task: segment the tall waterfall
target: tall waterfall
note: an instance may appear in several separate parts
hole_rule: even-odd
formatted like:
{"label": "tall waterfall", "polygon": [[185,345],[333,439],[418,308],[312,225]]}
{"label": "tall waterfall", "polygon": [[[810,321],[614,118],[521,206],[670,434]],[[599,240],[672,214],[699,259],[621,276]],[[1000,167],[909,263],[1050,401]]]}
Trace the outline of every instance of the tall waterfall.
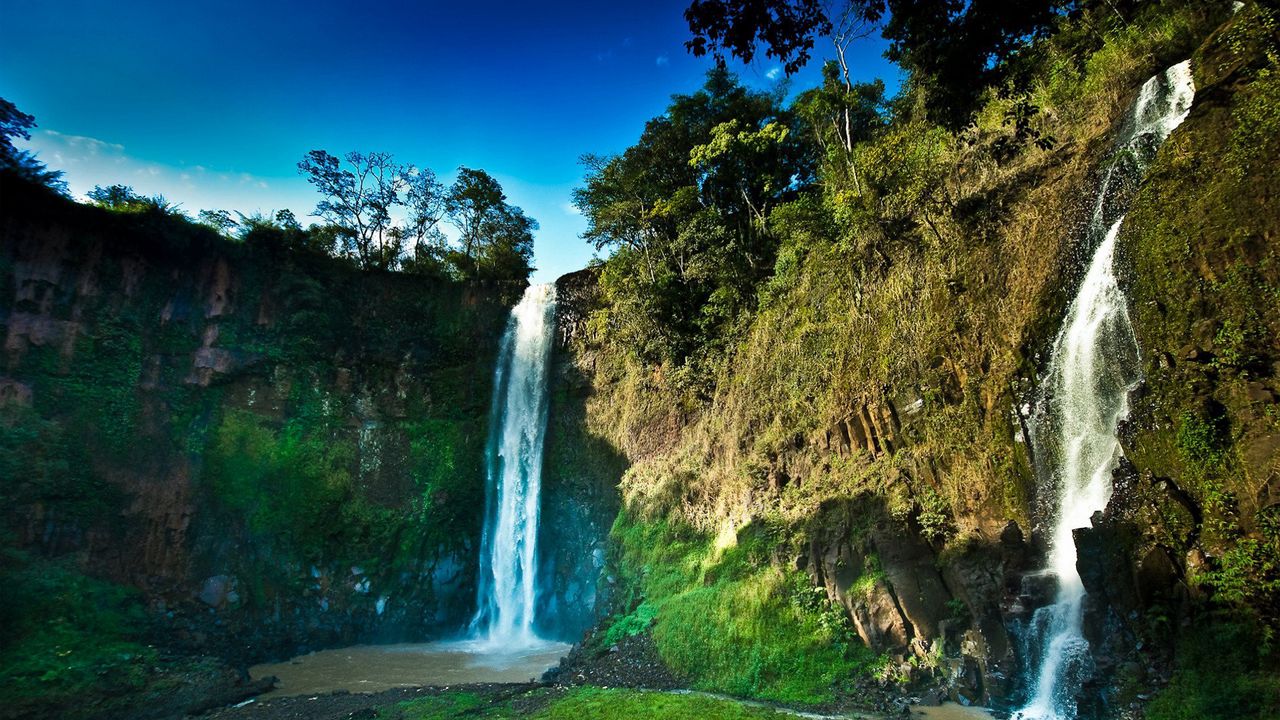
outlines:
{"label": "tall waterfall", "polygon": [[477,611],[471,623],[472,635],[494,646],[513,648],[529,646],[540,642],[534,631],[537,566],[537,542],[543,450],[548,408],[547,375],[554,330],[556,292],[554,285],[534,285],[527,288],[521,301],[513,308],[501,344],[495,372],[486,458],[486,505],[477,595]]}
{"label": "tall waterfall", "polygon": [[1142,87],[1119,141],[1114,160],[1103,174],[1088,229],[1087,244],[1094,249],[1084,278],[1055,340],[1046,379],[1030,427],[1042,497],[1054,503],[1047,572],[1057,577],[1056,603],[1037,610],[1027,631],[1028,703],[1013,716],[1025,720],[1068,720],[1076,718],[1076,697],[1092,671],[1088,644],[1082,634],[1083,601],[1086,593],[1077,569],[1073,529],[1089,526],[1092,514],[1104,508],[1112,492],[1111,475],[1121,454],[1115,428],[1128,414],[1127,396],[1140,379],[1139,351],[1127,311],[1127,300],[1117,281],[1114,269],[1115,245],[1132,192],[1160,145],[1188,114],[1195,91],[1188,60],[1148,80]]}

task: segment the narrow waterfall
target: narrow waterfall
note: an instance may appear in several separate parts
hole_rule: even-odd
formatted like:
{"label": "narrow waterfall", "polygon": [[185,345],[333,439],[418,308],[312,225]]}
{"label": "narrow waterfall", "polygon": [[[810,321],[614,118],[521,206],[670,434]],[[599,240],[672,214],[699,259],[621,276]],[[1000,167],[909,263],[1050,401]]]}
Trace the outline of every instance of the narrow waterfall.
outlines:
{"label": "narrow waterfall", "polygon": [[1127,298],[1118,284],[1114,270],[1115,245],[1132,192],[1161,144],[1189,113],[1194,91],[1189,61],[1171,67],[1144,83],[1119,140],[1115,158],[1103,174],[1085,239],[1093,251],[1085,276],[1055,341],[1047,373],[1031,424],[1031,438],[1043,501],[1053,502],[1047,573],[1057,577],[1056,603],[1037,610],[1026,633],[1027,704],[1013,716],[1022,720],[1070,720],[1076,718],[1076,696],[1092,671],[1088,644],[1081,633],[1085,590],[1077,570],[1073,529],[1089,526],[1092,515],[1106,506],[1112,490],[1111,475],[1121,454],[1115,428],[1128,414],[1127,396],[1140,379],[1139,351],[1127,311]]}
{"label": "narrow waterfall", "polygon": [[556,287],[549,285],[531,285],[512,311],[501,344],[495,372],[486,458],[486,504],[477,592],[477,611],[470,625],[473,636],[503,649],[531,646],[540,642],[534,631],[537,566],[537,543],[543,450],[548,408],[547,375],[554,330]]}

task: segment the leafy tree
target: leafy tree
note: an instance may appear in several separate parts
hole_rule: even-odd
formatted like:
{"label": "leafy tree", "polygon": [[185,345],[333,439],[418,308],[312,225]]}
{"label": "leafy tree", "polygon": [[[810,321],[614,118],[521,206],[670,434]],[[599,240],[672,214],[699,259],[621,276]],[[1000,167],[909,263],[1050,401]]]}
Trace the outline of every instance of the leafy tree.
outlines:
{"label": "leafy tree", "polygon": [[810,58],[815,36],[831,32],[831,22],[819,0],[695,0],[683,14],[695,37],[686,42],[686,48],[697,57],[711,52],[722,66],[725,50],[749,64],[754,57],[757,45],[764,44],[766,55],[782,62],[788,75],[796,73]]}
{"label": "leafy tree", "polygon": [[12,102],[0,97],[0,172],[10,172],[29,181],[45,185],[63,194],[67,194],[67,187],[60,171],[51,171],[30,152],[16,148],[13,144],[13,138],[30,140],[30,130],[36,127],[34,117],[19,110]]}
{"label": "leafy tree", "polygon": [[231,236],[236,229],[240,226],[239,222],[232,218],[230,213],[225,210],[214,210],[206,209],[200,211],[197,216],[197,222],[213,229],[223,236]]}
{"label": "leafy tree", "polygon": [[287,230],[301,229],[300,224],[292,211],[288,209],[283,209],[276,212],[274,216],[275,224]]}
{"label": "leafy tree", "polygon": [[532,269],[531,262],[533,255],[533,232],[538,229],[538,223],[526,215],[520,207],[507,205],[487,221],[484,230],[487,241],[481,246],[477,260],[477,277],[502,281],[511,280],[526,280]]}
{"label": "leafy tree", "polygon": [[461,251],[449,254],[456,272],[465,278],[513,279],[526,280],[531,270],[533,232],[538,227],[536,221],[528,218],[520,208],[510,205],[498,181],[483,170],[462,167],[444,199],[443,207],[448,221],[458,229]]}
{"label": "leafy tree", "polygon": [[863,183],[854,156],[854,148],[858,144],[872,139],[888,126],[884,83],[879,80],[869,83],[852,83],[845,66],[830,60],[823,66],[823,85],[800,94],[792,105],[802,121],[800,125],[820,150],[827,163],[827,172],[822,175],[829,178],[833,170],[850,178],[858,195],[862,195]]}
{"label": "leafy tree", "polygon": [[506,204],[506,197],[498,181],[484,171],[462,167],[446,198],[445,207],[449,220],[459,231],[463,254],[468,262],[474,264],[479,246],[483,244],[487,226],[492,226]]}
{"label": "leafy tree", "polygon": [[766,219],[771,209],[812,182],[815,149],[792,130],[797,118],[782,108],[779,95],[749,91],[724,69],[715,69],[697,94],[675,96],[664,114],[648,122],[638,142],[616,157],[585,156],[586,183],[574,191],[574,202],[588,220],[584,237],[598,249],[613,251],[601,280],[611,301],[614,322],[642,358],[652,361],[684,362],[697,349],[703,347],[752,302],[754,284],[772,268],[776,242],[767,231]]}
{"label": "leafy tree", "polygon": [[410,175],[406,190],[406,203],[409,213],[405,234],[412,240],[412,251],[402,262],[402,268],[408,272],[426,275],[439,275],[444,273],[444,261],[448,246],[447,239],[439,227],[446,214],[447,197],[445,189],[431,170],[423,168]]}

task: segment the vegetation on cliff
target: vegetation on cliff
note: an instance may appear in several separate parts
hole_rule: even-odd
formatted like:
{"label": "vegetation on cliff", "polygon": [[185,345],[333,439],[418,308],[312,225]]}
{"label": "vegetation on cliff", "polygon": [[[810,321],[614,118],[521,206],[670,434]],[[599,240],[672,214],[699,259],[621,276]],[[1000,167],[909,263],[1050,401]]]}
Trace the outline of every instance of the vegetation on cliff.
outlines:
{"label": "vegetation on cliff", "polygon": [[[1142,352],[1153,365],[1147,393],[1126,443],[1141,480],[1118,496],[1168,518],[1141,521],[1128,556],[1151,573],[1153,548],[1172,557],[1173,581],[1194,599],[1165,609],[1178,624],[1213,607],[1247,613],[1245,622],[1275,628],[1274,425],[1276,335],[1274,260],[1275,218],[1259,210],[1275,182],[1274,85],[1276,34],[1272,12],[1250,2],[1201,48],[1231,8],[1169,3],[1084,5],[1017,52],[1018,95],[989,85],[968,126],[955,131],[928,100],[933,79],[918,67],[898,98],[843,81],[838,65],[827,69],[827,83],[789,105],[760,96],[743,119],[716,112],[751,100],[730,78],[714,73],[701,93],[681,97],[621,156],[593,161],[577,201],[593,225],[588,237],[616,248],[599,270],[600,294],[578,349],[594,368],[598,396],[588,404],[589,423],[630,459],[612,567],[625,587],[613,634],[649,625],[664,659],[703,687],[768,696],[824,692],[829,679],[810,668],[774,664],[756,681],[720,669],[752,665],[714,640],[734,633],[717,608],[735,607],[734,622],[771,628],[741,643],[765,659],[774,648],[835,647],[825,602],[805,610],[804,593],[780,579],[769,603],[744,602],[743,588],[804,569],[856,617],[885,586],[877,562],[862,562],[859,577],[837,579],[842,565],[814,564],[827,537],[874,537],[879,522],[925,539],[943,578],[941,596],[919,595],[940,612],[900,607],[906,638],[875,641],[900,673],[943,661],[968,626],[995,644],[1004,588],[979,584],[973,568],[999,560],[1010,519],[1029,532],[1037,526],[1035,486],[1020,415],[1075,281],[1079,239],[1074,230],[1117,121],[1143,79],[1191,55],[1202,97],[1138,194],[1125,234]],[[1178,631],[1157,611],[1125,630],[1152,643],[1147,658],[1164,657]],[[860,528],[828,511],[833,502],[877,498]],[[762,526],[771,528],[773,554],[724,551],[751,541]],[[760,185],[736,183],[733,170],[747,167]],[[856,659],[840,672],[881,666]],[[1202,345],[1183,347],[1199,331]]]}

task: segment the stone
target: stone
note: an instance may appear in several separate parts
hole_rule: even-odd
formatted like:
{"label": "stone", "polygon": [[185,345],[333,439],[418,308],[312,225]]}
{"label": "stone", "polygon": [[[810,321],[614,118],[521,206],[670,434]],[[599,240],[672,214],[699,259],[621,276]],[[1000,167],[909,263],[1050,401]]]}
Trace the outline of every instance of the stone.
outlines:
{"label": "stone", "polygon": [[1144,555],[1137,568],[1136,583],[1139,597],[1144,606],[1150,606],[1168,594],[1179,580],[1179,570],[1167,551],[1163,547],[1157,546],[1152,548]]}
{"label": "stone", "polygon": [[237,603],[239,598],[236,588],[238,584],[236,578],[226,575],[218,575],[207,578],[202,585],[197,597],[200,601],[213,608],[222,608],[229,604]]}

